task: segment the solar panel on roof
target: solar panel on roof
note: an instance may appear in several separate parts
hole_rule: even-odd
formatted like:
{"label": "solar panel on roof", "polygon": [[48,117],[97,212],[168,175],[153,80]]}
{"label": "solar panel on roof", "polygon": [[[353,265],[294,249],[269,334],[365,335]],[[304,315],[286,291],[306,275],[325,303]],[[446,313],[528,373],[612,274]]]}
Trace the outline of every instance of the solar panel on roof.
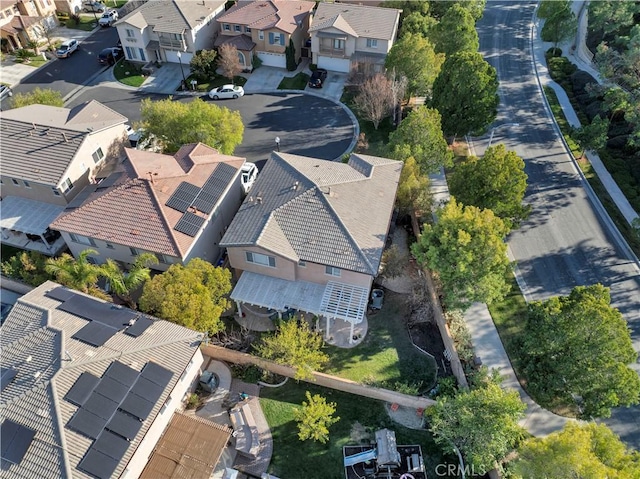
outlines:
{"label": "solar panel on roof", "polygon": [[103,189],[105,189],[111,186],[119,179],[122,174],[122,172],[115,172],[105,178],[96,185],[98,190]]}
{"label": "solar panel on roof", "polygon": [[119,402],[113,401],[99,394],[94,391],[81,408],[104,419],[106,425],[106,421],[110,419],[119,406]]}
{"label": "solar panel on roof", "polygon": [[79,408],[69,422],[65,426],[92,439],[97,438],[100,433],[104,428],[107,422],[107,420],[89,412],[83,408]]}
{"label": "solar panel on roof", "polygon": [[113,361],[107,370],[102,377],[109,377],[128,387],[132,386],[134,384],[140,373],[140,372],[118,361]]}
{"label": "solar panel on roof", "polygon": [[100,378],[88,372],[83,372],[72,386],[64,397],[64,399],[78,406],[82,406],[87,399],[96,387],[101,382]]}
{"label": "solar panel on roof", "polygon": [[130,444],[127,440],[117,435],[105,430],[94,443],[91,448],[96,450],[118,461],[119,462],[124,454],[127,450]]}
{"label": "solar panel on roof", "polygon": [[134,324],[125,330],[125,334],[135,337],[140,336],[146,329],[152,325],[154,321],[148,318],[144,317],[139,317]]}
{"label": "solar panel on roof", "polygon": [[204,223],[205,222],[205,218],[196,215],[190,212],[185,212],[177,223],[174,228],[175,230],[183,233],[189,236],[194,237],[198,232]]}
{"label": "solar panel on roof", "polygon": [[142,426],[142,423],[139,419],[119,410],[115,414],[109,423],[105,427],[109,430],[129,440],[133,440]]}
{"label": "solar panel on roof", "polygon": [[118,330],[97,321],[92,321],[86,325],[71,337],[96,347],[104,345]]}
{"label": "solar panel on roof", "polygon": [[148,417],[154,406],[154,403],[146,400],[130,392],[120,406],[120,409],[138,418],[143,421]]}
{"label": "solar panel on roof", "polygon": [[153,362],[148,362],[144,367],[141,372],[141,376],[159,385],[164,389],[170,381],[174,374],[169,370]]}
{"label": "solar panel on roof", "polygon": [[110,457],[103,453],[92,448],[90,448],[82,460],[78,465],[79,469],[88,473],[100,479],[105,479],[110,478],[120,461]]}
{"label": "solar panel on roof", "polygon": [[130,320],[135,319],[139,313],[123,308],[114,308],[111,303],[104,303],[95,299],[76,294],[57,307],[59,309],[77,315],[88,320],[101,322],[118,329],[122,329],[128,324]]}
{"label": "solar panel on roof", "polygon": [[189,207],[200,191],[200,188],[188,182],[182,182],[174,192],[165,204],[167,206],[183,213],[187,211]]}
{"label": "solar panel on roof", "polygon": [[6,386],[8,386],[13,380],[17,374],[16,370],[12,368],[8,368],[0,367],[0,390],[4,390]]}
{"label": "solar panel on roof", "polygon": [[13,464],[20,464],[30,446],[35,435],[36,431],[30,428],[24,426],[9,419],[5,419],[0,426],[1,458]]}
{"label": "solar panel on roof", "polygon": [[198,196],[194,201],[192,205],[194,207],[198,210],[207,214],[211,214],[222,193],[218,194],[213,194],[209,192],[202,190]]}
{"label": "solar panel on roof", "polygon": [[221,189],[224,190],[237,171],[234,167],[226,163],[219,163],[215,170],[209,177],[202,188],[205,191],[214,194]]}
{"label": "solar panel on roof", "polygon": [[60,286],[46,292],[45,295],[54,299],[65,302],[76,294],[74,292],[66,288]]}
{"label": "solar panel on roof", "polygon": [[95,392],[115,402],[120,403],[125,397],[129,390],[129,386],[125,386],[114,379],[110,377],[103,377],[100,381],[97,387],[95,388]]}
{"label": "solar panel on roof", "polygon": [[135,384],[131,390],[131,392],[151,402],[155,402],[159,399],[162,394],[164,387],[157,384],[146,378],[142,376],[138,378]]}

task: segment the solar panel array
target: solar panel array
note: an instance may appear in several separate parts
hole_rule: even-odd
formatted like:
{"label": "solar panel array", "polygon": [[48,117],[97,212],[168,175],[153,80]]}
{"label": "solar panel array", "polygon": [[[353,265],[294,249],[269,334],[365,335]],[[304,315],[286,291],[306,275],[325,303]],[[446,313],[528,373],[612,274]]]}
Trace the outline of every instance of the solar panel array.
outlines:
{"label": "solar panel array", "polygon": [[196,215],[188,210],[192,207],[205,214],[210,215],[232,179],[237,171],[233,166],[225,163],[219,163],[213,172],[201,188],[187,182],[182,182],[166,203],[166,206],[183,213],[183,215],[174,228],[175,230],[194,237],[200,229],[205,220],[205,218]]}
{"label": "solar panel array", "polygon": [[172,372],[157,364],[148,362],[140,372],[118,361],[113,361],[100,379],[88,372],[83,372],[65,396],[65,400],[80,407],[68,422],[66,427],[95,440],[78,466],[78,468],[101,479],[110,477],[127,450],[130,442],[134,439],[173,376]]}
{"label": "solar panel array", "polygon": [[3,461],[7,461],[12,464],[20,464],[30,446],[35,435],[36,431],[13,421],[9,419],[5,419],[0,425],[0,441],[1,451],[0,456]]}

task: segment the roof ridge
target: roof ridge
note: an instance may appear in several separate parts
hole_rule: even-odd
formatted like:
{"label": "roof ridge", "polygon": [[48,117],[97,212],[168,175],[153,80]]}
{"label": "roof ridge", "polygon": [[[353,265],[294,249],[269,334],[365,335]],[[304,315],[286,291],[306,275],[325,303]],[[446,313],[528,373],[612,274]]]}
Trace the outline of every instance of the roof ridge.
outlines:
{"label": "roof ridge", "polygon": [[140,180],[145,182],[147,187],[151,194],[152,199],[156,204],[156,208],[159,214],[164,225],[168,230],[169,234],[168,235],[170,239],[173,243],[175,249],[182,257],[185,253],[182,249],[174,234],[174,230],[171,226],[156,193],[149,180]]}
{"label": "roof ridge", "polygon": [[98,196],[97,196],[92,199],[90,199],[92,195],[98,193],[97,189],[92,192],[86,200],[78,207],[70,210],[65,214],[66,208],[62,211],[62,216],[57,217],[53,224],[59,220],[75,214],[77,212],[79,212],[89,206],[118,190],[123,189],[127,186],[140,178],[128,178],[125,182],[107,189]]}
{"label": "roof ridge", "polygon": [[[87,101],[79,111],[80,112],[82,111],[91,104],[96,104],[114,114],[123,118],[125,122],[128,121],[128,118],[111,108],[95,99],[95,98],[90,99],[92,100]],[[68,110],[73,111],[73,107]]]}
{"label": "roof ridge", "polygon": [[72,132],[79,135],[86,136],[93,132],[91,132],[84,130],[73,129],[60,126],[51,126],[42,124],[35,121],[28,121],[1,116],[2,121],[7,121],[24,124],[32,127],[35,125],[45,128],[61,130]]}
{"label": "roof ridge", "polygon": [[56,426],[58,430],[57,432],[60,439],[60,443],[62,451],[63,461],[63,466],[65,469],[67,477],[72,477],[71,467],[67,451],[68,449],[65,432],[64,434],[64,425],[62,421],[62,412],[59,404],[57,386],[56,382],[58,374],[64,369],[61,367],[51,379],[49,383],[51,390],[52,401],[55,412],[55,417],[52,421]]}

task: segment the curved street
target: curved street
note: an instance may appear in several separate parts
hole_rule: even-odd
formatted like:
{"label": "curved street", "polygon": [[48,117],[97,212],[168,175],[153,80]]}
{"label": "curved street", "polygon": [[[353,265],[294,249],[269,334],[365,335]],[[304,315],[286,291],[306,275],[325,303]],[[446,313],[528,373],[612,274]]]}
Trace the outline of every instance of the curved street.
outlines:
{"label": "curved street", "polygon": [[[553,118],[546,105],[537,76],[538,72],[535,68],[531,35],[537,36],[532,24],[536,2],[491,1],[487,3],[483,18],[477,24],[480,41],[480,53],[497,69],[501,102],[494,128],[493,144],[500,142],[524,159],[529,180],[525,201],[533,207],[530,218],[507,239],[510,251],[517,264],[518,281],[527,300],[542,300],[552,296],[568,294],[574,286],[601,283],[611,288],[612,304],[620,310],[629,324],[635,349],[640,351],[640,275],[637,266],[627,252],[610,220],[578,172],[576,165],[565,149]],[[640,449],[640,408],[618,408],[607,423],[628,444]],[[488,147],[490,134],[474,142],[479,155]],[[640,363],[633,367],[640,373]]]}

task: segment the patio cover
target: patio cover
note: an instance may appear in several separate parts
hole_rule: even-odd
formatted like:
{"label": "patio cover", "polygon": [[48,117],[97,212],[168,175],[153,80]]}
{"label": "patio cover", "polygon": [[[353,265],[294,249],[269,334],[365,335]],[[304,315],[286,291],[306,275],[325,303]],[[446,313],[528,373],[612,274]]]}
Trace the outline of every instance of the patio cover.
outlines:
{"label": "patio cover", "polygon": [[292,308],[325,317],[340,319],[357,324],[363,320],[368,302],[368,288],[332,281],[324,285],[303,281],[290,281],[245,271],[241,276],[230,296],[232,300],[248,304],[281,311]]}
{"label": "patio cover", "polygon": [[26,234],[41,235],[45,232],[50,225],[64,209],[64,206],[56,205],[29,199],[20,197],[8,196],[0,201],[1,216],[0,223],[0,227],[4,229],[15,230]]}

